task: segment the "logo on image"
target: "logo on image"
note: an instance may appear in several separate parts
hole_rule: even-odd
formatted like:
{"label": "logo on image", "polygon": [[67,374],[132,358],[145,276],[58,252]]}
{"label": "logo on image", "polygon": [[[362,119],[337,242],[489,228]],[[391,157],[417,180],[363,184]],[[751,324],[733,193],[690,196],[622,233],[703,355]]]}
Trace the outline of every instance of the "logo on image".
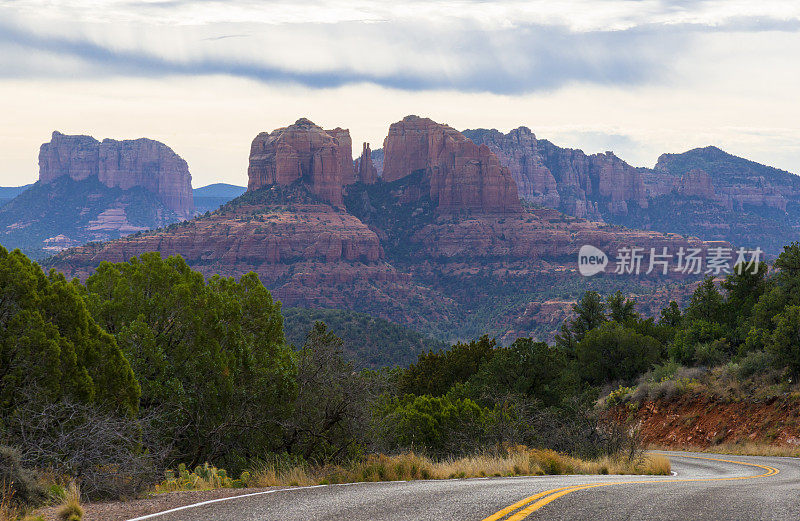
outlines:
{"label": "logo on image", "polygon": [[578,265],[579,273],[584,276],[589,277],[604,271],[604,270],[608,263],[608,256],[601,250],[591,245],[584,245],[579,249],[578,260]]}

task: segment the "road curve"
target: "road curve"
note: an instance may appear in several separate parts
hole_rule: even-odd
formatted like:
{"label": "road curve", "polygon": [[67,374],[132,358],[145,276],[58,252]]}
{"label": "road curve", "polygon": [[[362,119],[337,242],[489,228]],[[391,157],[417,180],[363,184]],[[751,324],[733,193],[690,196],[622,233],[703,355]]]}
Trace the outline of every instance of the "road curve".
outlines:
{"label": "road curve", "polygon": [[278,521],[375,521],[418,521],[427,520],[448,521],[592,520],[596,519],[613,520],[800,520],[800,459],[667,452],[676,475],[663,477],[625,476],[553,476],[373,483],[281,489],[210,502],[142,517],[130,521]]}

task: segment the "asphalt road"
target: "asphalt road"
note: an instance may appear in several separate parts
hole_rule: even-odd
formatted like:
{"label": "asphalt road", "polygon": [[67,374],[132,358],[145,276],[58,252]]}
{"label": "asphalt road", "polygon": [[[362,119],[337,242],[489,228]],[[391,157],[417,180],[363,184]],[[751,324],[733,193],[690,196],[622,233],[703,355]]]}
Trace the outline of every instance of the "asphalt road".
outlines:
{"label": "asphalt road", "polygon": [[669,477],[593,476],[553,476],[375,483],[283,489],[199,505],[140,518],[156,521],[319,521],[429,520],[446,521],[593,520],[800,520],[800,459],[738,456],[668,452],[676,475]]}

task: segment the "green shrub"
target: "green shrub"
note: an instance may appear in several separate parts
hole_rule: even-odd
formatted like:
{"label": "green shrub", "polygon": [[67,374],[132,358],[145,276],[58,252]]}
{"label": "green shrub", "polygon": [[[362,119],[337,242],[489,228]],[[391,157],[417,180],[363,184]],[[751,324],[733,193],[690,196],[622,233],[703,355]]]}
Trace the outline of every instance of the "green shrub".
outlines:
{"label": "green shrub", "polygon": [[243,472],[242,477],[247,479],[234,480],[229,477],[226,471],[205,463],[201,466],[197,466],[191,474],[183,463],[178,466],[178,470],[177,474],[172,470],[165,471],[165,480],[156,486],[156,490],[160,492],[165,492],[181,490],[195,490],[238,487],[244,486],[249,479],[249,473]]}
{"label": "green shrub", "polygon": [[773,353],[758,350],[749,353],[739,361],[739,367],[738,376],[743,379],[752,377],[754,375],[766,373],[775,364]]}
{"label": "green shrub", "polygon": [[726,360],[730,349],[726,341],[724,339],[720,340],[715,340],[710,342],[697,344],[694,350],[694,356],[695,360],[698,365],[711,367],[716,366],[722,363]]}
{"label": "green shrub", "polygon": [[429,395],[417,396],[408,395],[403,398],[390,400],[383,404],[381,413],[384,418],[384,439],[388,441],[393,448],[402,448],[422,451],[431,455],[438,456],[469,453],[480,446],[487,431],[490,412],[469,399],[451,398],[449,396],[435,397]]}
{"label": "green shrub", "polygon": [[653,382],[661,382],[672,378],[682,366],[678,363],[674,361],[669,361],[663,364],[655,366],[650,376],[650,380]]}
{"label": "green shrub", "polygon": [[635,389],[636,388],[630,387],[621,386],[610,393],[606,399],[606,405],[609,407],[613,407],[621,404],[629,400]]}
{"label": "green shrub", "polygon": [[617,381],[630,381],[651,368],[660,358],[661,346],[657,340],[649,336],[643,335],[613,322],[609,322],[589,331],[583,339],[576,345],[575,358],[578,374],[587,382],[594,385]]}

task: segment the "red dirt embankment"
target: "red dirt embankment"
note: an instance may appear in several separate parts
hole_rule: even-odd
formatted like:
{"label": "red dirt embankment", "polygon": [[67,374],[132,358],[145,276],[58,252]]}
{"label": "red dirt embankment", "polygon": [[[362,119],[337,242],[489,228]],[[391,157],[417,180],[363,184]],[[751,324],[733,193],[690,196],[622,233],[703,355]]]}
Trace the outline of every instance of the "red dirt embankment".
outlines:
{"label": "red dirt embankment", "polygon": [[705,447],[713,445],[755,443],[776,446],[800,447],[800,398],[779,398],[760,403],[746,402],[724,402],[712,399],[704,399],[693,396],[680,398],[670,401],[649,401],[637,406],[633,403],[619,405],[609,411],[612,417],[638,428],[645,444],[669,447]]}

